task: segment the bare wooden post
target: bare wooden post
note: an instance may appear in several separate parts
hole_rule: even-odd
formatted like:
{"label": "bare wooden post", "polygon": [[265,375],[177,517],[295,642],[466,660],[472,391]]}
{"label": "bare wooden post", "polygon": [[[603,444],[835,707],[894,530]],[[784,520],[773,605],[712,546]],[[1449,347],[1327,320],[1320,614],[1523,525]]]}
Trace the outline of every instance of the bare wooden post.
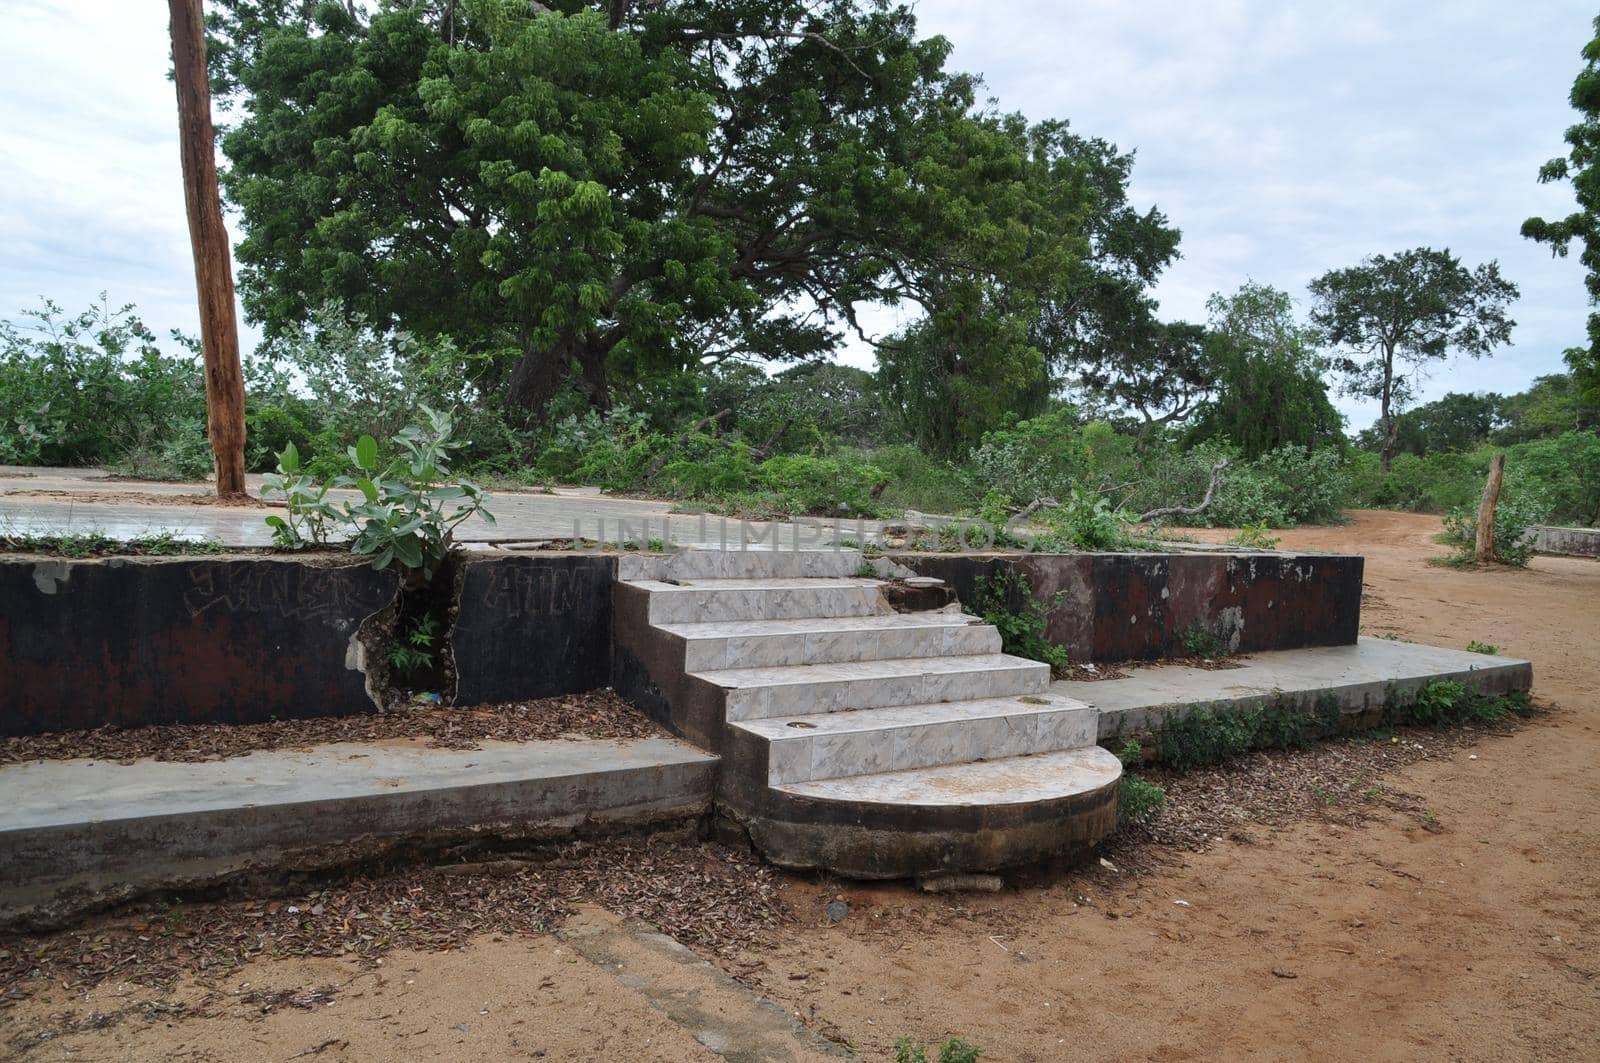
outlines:
{"label": "bare wooden post", "polygon": [[1481,563],[1496,561],[1494,534],[1496,508],[1502,485],[1505,460],[1504,454],[1496,454],[1492,460],[1478,514],[1474,560]]}
{"label": "bare wooden post", "polygon": [[214,154],[214,139],[201,0],[168,0],[180,131],[180,153],[198,296],[205,367],[209,438],[215,458],[217,495],[222,498],[245,496],[244,445],[245,439],[244,394],[234,302],[231,256],[222,214]]}

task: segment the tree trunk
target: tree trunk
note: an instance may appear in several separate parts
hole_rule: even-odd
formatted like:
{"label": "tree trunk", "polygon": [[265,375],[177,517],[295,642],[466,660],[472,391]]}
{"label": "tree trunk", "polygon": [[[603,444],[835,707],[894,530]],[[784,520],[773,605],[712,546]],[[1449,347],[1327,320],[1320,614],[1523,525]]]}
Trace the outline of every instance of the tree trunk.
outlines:
{"label": "tree trunk", "polygon": [[1474,558],[1477,562],[1486,563],[1496,561],[1494,530],[1495,526],[1495,513],[1502,485],[1505,459],[1504,454],[1496,454],[1492,460],[1478,514]]}
{"label": "tree trunk", "polygon": [[244,460],[245,404],[234,301],[231,255],[223,219],[214,154],[215,149],[201,0],[168,0],[180,131],[180,153],[197,288],[205,370],[209,437],[216,464],[216,490],[219,498],[238,498],[246,495]]}
{"label": "tree trunk", "polygon": [[1382,471],[1386,473],[1391,472],[1397,437],[1397,424],[1392,413],[1393,387],[1393,349],[1386,347],[1384,373],[1381,398],[1381,425],[1382,431],[1381,464]]}

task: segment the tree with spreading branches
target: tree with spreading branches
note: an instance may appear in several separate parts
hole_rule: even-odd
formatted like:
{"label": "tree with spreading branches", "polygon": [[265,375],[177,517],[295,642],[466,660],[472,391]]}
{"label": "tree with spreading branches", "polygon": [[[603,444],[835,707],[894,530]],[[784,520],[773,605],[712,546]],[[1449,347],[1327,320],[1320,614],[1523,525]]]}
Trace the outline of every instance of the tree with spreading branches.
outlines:
{"label": "tree with spreading branches", "polygon": [[956,357],[956,375],[1027,383],[1107,329],[1110,276],[1135,285],[1172,256],[1177,237],[1160,215],[1126,206],[1127,155],[1069,133],[1063,122],[1030,124],[979,105],[975,79],[947,69],[948,41],[918,36],[910,8],[881,0],[385,0],[381,3],[221,0],[212,25],[215,91],[232,105],[224,188],[243,219],[241,287],[247,312],[271,336],[294,329],[310,309],[334,300],[382,332],[451,336],[482,388],[535,415],[565,386],[605,409],[618,380],[685,372],[738,355],[793,362],[823,357],[851,336],[875,347],[904,339],[875,335],[860,316],[867,306],[900,305]]}
{"label": "tree with spreading branches", "polygon": [[1388,255],[1373,255],[1353,267],[1331,270],[1311,282],[1312,322],[1322,330],[1329,344],[1340,349],[1332,365],[1344,376],[1346,392],[1376,400],[1380,403],[1381,459],[1383,470],[1390,470],[1397,445],[1397,409],[1413,396],[1419,377],[1429,364],[1457,353],[1479,358],[1508,342],[1515,323],[1506,311],[1519,294],[1517,286],[1503,278],[1495,261],[1469,269],[1448,251],[1422,247]]}

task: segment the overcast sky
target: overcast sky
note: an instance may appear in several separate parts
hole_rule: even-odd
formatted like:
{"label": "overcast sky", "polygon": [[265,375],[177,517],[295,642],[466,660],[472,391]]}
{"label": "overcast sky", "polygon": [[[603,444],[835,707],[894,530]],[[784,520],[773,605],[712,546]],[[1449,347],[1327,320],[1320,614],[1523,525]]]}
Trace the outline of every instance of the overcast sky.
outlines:
{"label": "overcast sky", "polygon": [[[1568,189],[1535,183],[1538,165],[1562,151],[1562,132],[1575,116],[1565,102],[1596,7],[1570,2],[1251,2],[1079,0],[920,0],[921,29],[951,39],[955,67],[982,73],[999,106],[1036,118],[1067,117],[1077,130],[1138,151],[1132,191],[1138,205],[1158,204],[1183,232],[1182,257],[1157,288],[1164,316],[1201,320],[1209,293],[1234,289],[1248,277],[1286,289],[1303,302],[1308,279],[1371,254],[1422,245],[1449,248],[1471,264],[1493,258],[1521,288],[1513,345],[1490,360],[1454,362],[1433,374],[1423,398],[1454,390],[1518,391],[1537,375],[1561,369],[1561,350],[1582,340],[1587,310],[1579,265],[1520,238],[1519,225],[1530,214],[1560,215],[1572,206]],[[153,328],[197,330],[178,158],[164,6],[151,0],[7,0],[8,32],[0,41],[0,235],[0,312],[9,316],[45,295],[73,309],[106,290],[114,302],[136,302]],[[1370,407],[1340,399],[1355,429],[1373,419]]]}

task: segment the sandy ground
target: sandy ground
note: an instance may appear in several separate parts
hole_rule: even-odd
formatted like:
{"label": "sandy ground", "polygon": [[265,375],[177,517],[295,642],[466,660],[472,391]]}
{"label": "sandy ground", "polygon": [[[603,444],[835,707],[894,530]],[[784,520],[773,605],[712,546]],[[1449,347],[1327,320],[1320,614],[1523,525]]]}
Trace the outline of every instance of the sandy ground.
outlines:
{"label": "sandy ground", "polygon": [[[1600,792],[1600,563],[1540,557],[1529,570],[1457,571],[1426,566],[1438,520],[1414,515],[1359,512],[1350,526],[1283,532],[1283,547],[1359,551],[1367,556],[1364,632],[1461,647],[1474,638],[1536,662],[1536,695],[1551,710],[1509,736],[1488,738],[1448,761],[1419,763],[1387,780],[1425,798],[1438,823],[1433,831],[1399,814],[1356,829],[1311,821],[1226,842],[1153,875],[1116,877],[1087,896],[1082,875],[985,896],[924,896],[899,885],[866,886],[789,877],[784,894],[802,920],[778,945],[736,966],[793,1013],[849,1039],[862,1059],[891,1059],[895,1038],[961,1036],[984,1048],[986,1062],[1096,1059],[1595,1059],[1600,1052],[1600,827],[1593,814]],[[631,975],[582,958],[554,938],[480,941],[468,950],[440,954],[390,953],[377,973],[340,961],[263,961],[165,996],[109,983],[83,998],[61,990],[23,1002],[3,1016],[14,1030],[129,1010],[123,1021],[62,1036],[28,1052],[26,1059],[450,1059],[681,1060],[718,1058],[637,991]],[[295,991],[342,985],[329,1003],[263,1009],[249,994],[262,988]],[[688,982],[672,992],[727,1015],[752,1005],[723,988]],[[213,1012],[203,1019],[144,1008],[154,998]],[[822,918],[822,906],[837,895],[851,910],[837,926]]]}
{"label": "sandy ground", "polygon": [[798,934],[768,959],[768,984],[792,1002],[814,1006],[872,1053],[883,1053],[898,1032],[932,1038],[956,1033],[988,1049],[985,1060],[1202,1059],[1596,1059],[1600,1050],[1600,762],[1600,563],[1539,557],[1528,570],[1459,571],[1429,567],[1437,518],[1362,511],[1349,526],[1284,532],[1282,548],[1345,550],[1366,554],[1364,632],[1459,647],[1474,638],[1536,662],[1536,693],[1556,710],[1510,737],[1490,739],[1448,763],[1416,764],[1392,781],[1426,798],[1442,829],[1435,834],[1402,817],[1353,830],[1312,822],[1257,836],[1254,845],[1231,842],[1079,906],[1066,885],[967,901],[971,917],[943,901],[889,888],[843,890],[858,914],[835,927]]}

